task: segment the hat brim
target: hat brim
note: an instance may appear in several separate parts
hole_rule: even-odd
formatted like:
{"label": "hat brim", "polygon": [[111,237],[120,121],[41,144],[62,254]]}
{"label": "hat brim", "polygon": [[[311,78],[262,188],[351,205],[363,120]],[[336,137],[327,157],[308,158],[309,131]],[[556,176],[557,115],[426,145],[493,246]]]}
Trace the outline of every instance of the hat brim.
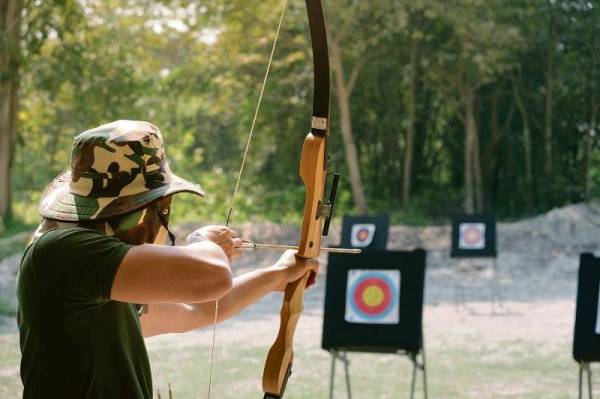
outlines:
{"label": "hat brim", "polygon": [[47,188],[42,196],[39,211],[43,217],[55,220],[70,222],[74,222],[90,220],[103,220],[128,213],[145,207],[155,201],[176,193],[188,192],[202,197],[205,195],[203,189],[197,185],[171,173],[171,181],[163,186],[136,194],[113,198],[89,198],[69,193],[69,183],[71,179],[71,172],[67,171],[56,177]]}

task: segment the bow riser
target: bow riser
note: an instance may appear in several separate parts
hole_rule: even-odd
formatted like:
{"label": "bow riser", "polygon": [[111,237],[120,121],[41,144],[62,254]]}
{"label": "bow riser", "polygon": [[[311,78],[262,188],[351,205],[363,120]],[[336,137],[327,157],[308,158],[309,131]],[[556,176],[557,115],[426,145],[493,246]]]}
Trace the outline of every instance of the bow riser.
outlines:
{"label": "bow riser", "polygon": [[280,326],[276,340],[269,351],[265,365],[262,384],[264,393],[266,393],[265,398],[279,398],[283,394],[287,380],[291,372],[291,368],[293,360],[293,341],[295,330],[304,307],[304,289],[311,273],[308,273],[300,279],[290,284],[286,288],[284,298],[280,314]]}
{"label": "bow riser", "polygon": [[323,202],[323,197],[326,179],[326,137],[319,137],[309,133],[305,139],[302,150],[300,166],[300,176],[304,184],[306,191],[306,196],[303,216],[303,220],[299,243],[298,256],[307,259],[316,258],[319,254],[322,226],[322,218],[319,214],[319,209]]}
{"label": "bow riser", "polygon": [[[299,262],[317,257],[320,249],[322,218],[318,215],[320,206],[322,202],[326,176],[326,136],[318,137],[310,133],[306,136],[303,146],[300,165],[300,174],[306,189],[306,195],[303,220],[297,257]],[[291,366],[293,358],[293,339],[298,320],[304,309],[304,290],[311,273],[307,273],[300,279],[290,284],[286,288],[280,315],[280,326],[278,335],[268,354],[263,375],[263,391],[275,398],[283,394],[287,380],[291,371]]]}

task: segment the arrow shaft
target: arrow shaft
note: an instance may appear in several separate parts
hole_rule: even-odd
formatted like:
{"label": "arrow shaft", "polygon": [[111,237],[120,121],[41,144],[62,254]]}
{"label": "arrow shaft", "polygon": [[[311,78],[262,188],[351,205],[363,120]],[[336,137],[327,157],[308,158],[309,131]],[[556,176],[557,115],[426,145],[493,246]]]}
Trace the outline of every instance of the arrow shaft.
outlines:
{"label": "arrow shaft", "polygon": [[[291,245],[271,244],[262,244],[256,243],[249,241],[244,241],[242,245],[243,250],[258,249],[269,249],[286,250],[288,249],[297,250],[298,246]],[[320,252],[338,253],[357,254],[362,253],[360,249],[337,248],[325,247],[321,247]]]}

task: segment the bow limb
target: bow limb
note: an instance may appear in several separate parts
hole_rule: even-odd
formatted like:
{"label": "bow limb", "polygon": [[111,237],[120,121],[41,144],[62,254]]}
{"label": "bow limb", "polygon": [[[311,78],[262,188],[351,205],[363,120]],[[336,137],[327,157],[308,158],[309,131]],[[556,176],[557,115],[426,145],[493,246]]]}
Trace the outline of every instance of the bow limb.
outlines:
{"label": "bow limb", "polygon": [[[327,139],[329,127],[329,100],[330,82],[326,27],[320,0],[306,0],[313,54],[314,76],[313,111],[310,131],[305,138],[302,150],[300,164],[300,175],[306,188],[306,197],[297,255],[298,261],[316,258],[319,253],[324,212],[323,205],[323,195],[325,186],[327,167]],[[282,397],[292,368],[293,354],[293,338],[298,321],[303,309],[304,290],[311,273],[307,273],[300,279],[290,284],[286,288],[280,315],[280,327],[277,337],[268,354],[263,375],[263,384],[264,398],[278,399]]]}

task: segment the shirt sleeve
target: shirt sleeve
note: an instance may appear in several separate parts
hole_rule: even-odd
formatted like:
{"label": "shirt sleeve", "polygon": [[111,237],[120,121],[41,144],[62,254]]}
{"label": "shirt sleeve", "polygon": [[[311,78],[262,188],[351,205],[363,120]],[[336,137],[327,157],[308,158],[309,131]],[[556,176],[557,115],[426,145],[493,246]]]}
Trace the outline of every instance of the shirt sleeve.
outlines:
{"label": "shirt sleeve", "polygon": [[52,290],[66,302],[75,303],[101,303],[109,300],[113,281],[119,266],[130,246],[115,238],[104,235],[94,230],[79,228],[61,228],[48,232],[38,239],[34,249],[33,259],[36,276],[47,284],[48,289]]}

